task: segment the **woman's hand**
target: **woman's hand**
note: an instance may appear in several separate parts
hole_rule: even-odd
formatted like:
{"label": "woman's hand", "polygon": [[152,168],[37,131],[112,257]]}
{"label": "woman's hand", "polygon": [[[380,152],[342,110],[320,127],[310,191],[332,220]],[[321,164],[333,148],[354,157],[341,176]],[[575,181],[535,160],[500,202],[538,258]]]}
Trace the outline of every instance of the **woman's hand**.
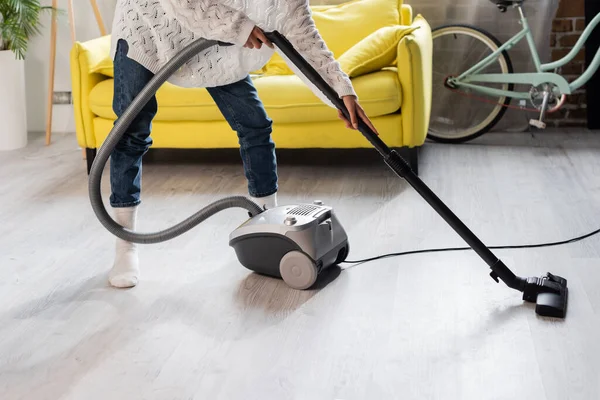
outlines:
{"label": "woman's hand", "polygon": [[343,96],[342,98],[347,109],[350,115],[350,121],[344,116],[341,110],[338,110],[338,115],[341,120],[345,122],[347,128],[358,130],[358,118],[362,119],[378,136],[379,134],[366,114],[358,102],[356,97],[352,95],[347,96]]}
{"label": "woman's hand", "polygon": [[255,26],[252,31],[244,47],[252,49],[257,48],[255,49],[260,49],[264,43],[270,48],[274,48],[273,44],[267,38],[262,30],[257,26]]}

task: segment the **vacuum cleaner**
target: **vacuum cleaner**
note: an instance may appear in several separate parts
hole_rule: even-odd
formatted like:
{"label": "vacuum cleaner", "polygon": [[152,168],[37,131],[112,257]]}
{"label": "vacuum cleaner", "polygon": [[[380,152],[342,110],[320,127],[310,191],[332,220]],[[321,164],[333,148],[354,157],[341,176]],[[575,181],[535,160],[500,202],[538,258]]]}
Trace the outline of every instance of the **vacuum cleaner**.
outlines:
{"label": "vacuum cleaner", "polygon": [[[123,240],[143,244],[150,244],[169,240],[186,232],[218,212],[231,208],[241,208],[247,210],[248,218],[230,234],[229,243],[234,250],[239,261],[244,267],[257,273],[281,279],[293,289],[306,290],[313,286],[323,271],[330,267],[344,262],[349,253],[348,237],[332,207],[324,204],[318,200],[310,204],[292,204],[265,210],[245,196],[232,196],[215,201],[174,226],[158,232],[145,233],[135,232],[125,228],[112,219],[103,204],[101,193],[101,182],[102,172],[111,153],[131,122],[147,102],[173,73],[194,56],[212,46],[232,46],[228,43],[200,38],[182,50],[161,69],[146,86],[117,121],[98,152],[90,169],[89,192],[92,207],[98,219],[109,232]],[[390,149],[370,127],[359,119],[358,129],[379,153],[388,167],[397,175],[408,182],[422,197],[480,257],[491,268],[490,277],[498,283],[500,279],[509,287],[522,293],[522,300],[536,304],[535,311],[539,316],[565,318],[568,299],[567,279],[550,273],[537,277],[524,278],[515,275],[442,201],[411,169],[409,164],[394,150]],[[298,53],[287,39],[277,31],[265,32],[266,36],[301,73],[336,107],[349,119],[349,114],[343,101],[312,66]]]}

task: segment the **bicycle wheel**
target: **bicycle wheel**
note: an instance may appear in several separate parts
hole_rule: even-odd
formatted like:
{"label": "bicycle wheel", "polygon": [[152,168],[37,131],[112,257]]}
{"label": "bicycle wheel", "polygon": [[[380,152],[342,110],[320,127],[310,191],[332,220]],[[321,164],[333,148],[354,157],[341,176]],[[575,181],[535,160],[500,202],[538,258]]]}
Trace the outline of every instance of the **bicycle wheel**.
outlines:
{"label": "bicycle wheel", "polygon": [[[469,141],[486,133],[502,118],[512,98],[504,96],[492,96],[467,88],[459,87],[453,88],[446,85],[447,77],[457,76],[466,71],[499,48],[501,44],[493,35],[479,28],[467,25],[448,25],[434,29],[432,33],[433,41],[433,89],[431,116],[427,137],[438,142],[447,143],[459,143]],[[507,53],[503,50],[493,62],[477,73],[501,73],[507,74],[513,72],[512,64]],[[486,87],[512,91],[513,83],[477,83]]]}

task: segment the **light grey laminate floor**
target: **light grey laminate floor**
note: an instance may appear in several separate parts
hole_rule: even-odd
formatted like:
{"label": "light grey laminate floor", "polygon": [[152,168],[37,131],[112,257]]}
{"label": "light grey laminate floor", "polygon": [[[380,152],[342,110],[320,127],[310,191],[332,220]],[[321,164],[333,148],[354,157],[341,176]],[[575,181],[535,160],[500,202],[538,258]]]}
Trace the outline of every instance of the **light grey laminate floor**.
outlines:
{"label": "light grey laminate floor", "polygon": [[[141,248],[142,281],[132,290],[111,289],[106,283],[115,239],[98,223],[89,205],[84,161],[72,135],[55,136],[54,145],[44,148],[42,137],[34,137],[26,150],[0,154],[0,396],[1,400],[237,399],[403,399],[599,399],[600,391],[600,235],[562,247],[496,252],[514,272],[525,277],[550,271],[568,278],[570,290],[569,309],[565,321],[537,317],[531,304],[524,304],[519,293],[489,279],[487,266],[472,252],[435,253],[390,258],[331,271],[316,290],[300,292],[288,289],[282,281],[260,277],[239,266],[227,242],[228,234],[247,216],[241,209],[224,212],[176,240]],[[566,239],[600,228],[600,134],[570,131],[532,134],[494,134],[465,146],[427,144],[421,154],[421,178],[489,245],[533,243]],[[280,203],[320,199],[334,206],[350,236],[352,259],[405,250],[465,244],[412,189],[392,174],[373,152],[346,159],[318,153],[305,158],[285,152],[280,154]],[[236,153],[220,160],[200,152],[201,162],[178,156],[180,163],[168,162],[165,155],[155,154],[144,168],[144,203],[140,211],[140,231],[165,228],[219,197],[245,193],[245,182]],[[108,180],[102,183],[108,196]]]}

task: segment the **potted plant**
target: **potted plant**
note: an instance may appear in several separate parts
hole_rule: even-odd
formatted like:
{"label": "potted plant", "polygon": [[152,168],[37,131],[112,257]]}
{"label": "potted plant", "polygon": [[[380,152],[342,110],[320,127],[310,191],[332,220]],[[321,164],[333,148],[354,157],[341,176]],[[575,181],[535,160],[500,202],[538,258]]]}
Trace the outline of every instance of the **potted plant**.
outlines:
{"label": "potted plant", "polygon": [[52,7],[42,6],[39,0],[0,0],[0,79],[2,89],[0,91],[0,150],[11,150],[27,146],[27,127],[26,114],[24,61],[29,39],[33,36],[40,33],[39,28],[39,15],[46,10],[53,10]]}

